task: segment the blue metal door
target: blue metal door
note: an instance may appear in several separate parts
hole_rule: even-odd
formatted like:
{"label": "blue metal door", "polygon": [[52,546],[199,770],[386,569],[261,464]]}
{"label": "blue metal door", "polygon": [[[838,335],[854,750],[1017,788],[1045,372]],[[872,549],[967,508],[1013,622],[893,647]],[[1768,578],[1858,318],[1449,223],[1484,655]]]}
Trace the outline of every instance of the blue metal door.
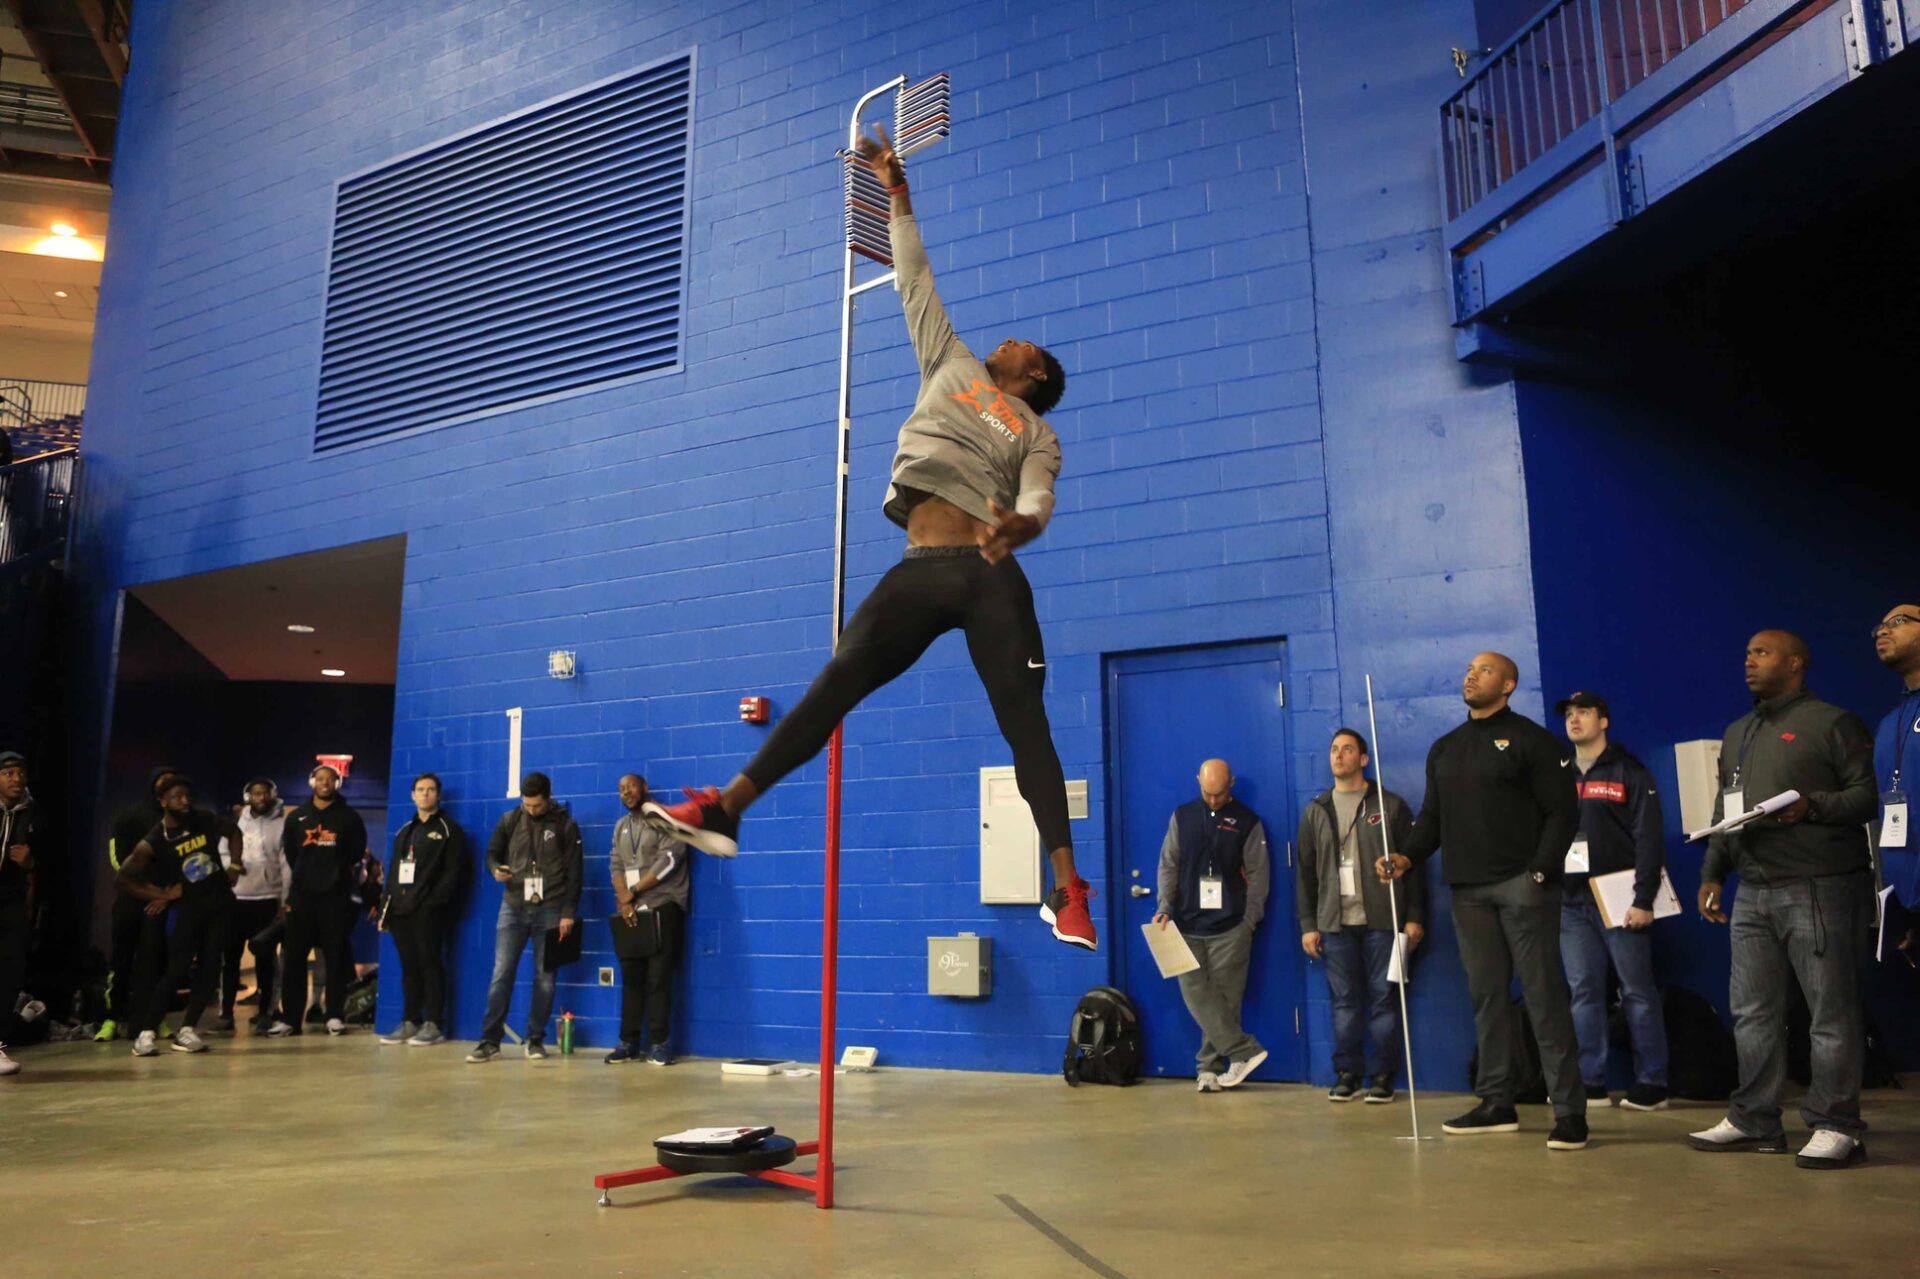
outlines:
{"label": "blue metal door", "polygon": [[1200,1035],[1179,994],[1177,982],[1159,977],[1140,930],[1154,916],[1157,856],[1174,807],[1198,798],[1197,767],[1207,758],[1224,757],[1235,769],[1237,797],[1261,816],[1272,850],[1273,875],[1265,919],[1257,931],[1244,1009],[1244,1024],[1271,1054],[1255,1079],[1305,1080],[1306,1056],[1301,1030],[1303,969],[1294,920],[1292,870],[1288,850],[1295,827],[1284,694],[1285,642],[1275,641],[1108,656],[1105,665],[1111,829],[1107,926],[1116,938],[1117,982],[1139,1006],[1146,1040],[1147,1074],[1192,1077]]}

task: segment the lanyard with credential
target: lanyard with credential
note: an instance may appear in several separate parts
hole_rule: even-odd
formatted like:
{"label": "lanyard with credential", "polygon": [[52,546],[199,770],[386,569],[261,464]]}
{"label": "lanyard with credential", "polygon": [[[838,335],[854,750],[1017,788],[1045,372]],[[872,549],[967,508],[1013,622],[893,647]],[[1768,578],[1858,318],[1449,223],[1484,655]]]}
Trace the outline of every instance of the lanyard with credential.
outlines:
{"label": "lanyard with credential", "polygon": [[1895,723],[1895,737],[1893,766],[1888,791],[1895,794],[1902,793],[1901,786],[1908,740],[1920,730],[1920,717],[1916,717],[1916,708],[1920,708],[1920,694],[1910,692],[1902,697]]}
{"label": "lanyard with credential", "polygon": [[1756,708],[1743,738],[1732,782],[1733,787],[1738,788],[1745,773],[1751,748],[1762,719],[1760,711]]}

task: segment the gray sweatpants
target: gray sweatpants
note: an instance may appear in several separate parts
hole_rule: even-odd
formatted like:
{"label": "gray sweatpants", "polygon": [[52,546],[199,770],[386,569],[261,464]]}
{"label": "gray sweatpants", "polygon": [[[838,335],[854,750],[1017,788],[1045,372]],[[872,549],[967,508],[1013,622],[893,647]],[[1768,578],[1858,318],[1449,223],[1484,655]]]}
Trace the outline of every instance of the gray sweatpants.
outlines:
{"label": "gray sweatpants", "polygon": [[1201,967],[1177,978],[1184,1002],[1202,1031],[1203,1039],[1196,1055],[1197,1071],[1216,1071],[1222,1058],[1232,1062],[1246,1060],[1262,1050],[1259,1042],[1242,1028],[1241,1013],[1250,962],[1253,929],[1243,922],[1226,932],[1210,935],[1182,934]]}
{"label": "gray sweatpants", "polygon": [[1510,999],[1511,983],[1517,976],[1540,1053],[1542,1068],[1556,1117],[1585,1114],[1586,1102],[1579,1069],[1577,1041],[1571,1016],[1569,988],[1561,965],[1560,938],[1562,892],[1557,883],[1537,884],[1525,873],[1498,883],[1454,887],[1452,913],[1473,1009],[1480,1057],[1475,1092],[1484,1100],[1505,1108],[1514,1104],[1517,1083],[1510,1066],[1521,1053],[1521,1028]]}

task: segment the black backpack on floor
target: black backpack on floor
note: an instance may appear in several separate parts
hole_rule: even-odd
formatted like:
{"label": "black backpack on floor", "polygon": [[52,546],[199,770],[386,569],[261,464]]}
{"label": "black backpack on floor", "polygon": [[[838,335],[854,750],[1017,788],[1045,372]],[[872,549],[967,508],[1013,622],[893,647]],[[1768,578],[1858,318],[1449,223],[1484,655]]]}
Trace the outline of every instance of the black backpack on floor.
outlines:
{"label": "black backpack on floor", "polygon": [[1093,988],[1079,1001],[1071,1020],[1068,1043],[1063,1060],[1063,1074],[1068,1084],[1090,1083],[1126,1086],[1136,1082],[1145,1056],[1138,1012],[1128,997],[1118,989],[1102,986]]}

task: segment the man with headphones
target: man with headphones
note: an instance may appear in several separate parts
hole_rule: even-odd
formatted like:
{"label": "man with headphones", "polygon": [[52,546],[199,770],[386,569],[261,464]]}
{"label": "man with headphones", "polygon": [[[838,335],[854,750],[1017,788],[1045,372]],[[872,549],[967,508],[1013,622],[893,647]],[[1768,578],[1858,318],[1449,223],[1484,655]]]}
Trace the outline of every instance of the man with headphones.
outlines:
{"label": "man with headphones", "polygon": [[362,819],[339,794],[339,772],[324,763],[310,772],[311,799],[286,816],[282,842],[291,873],[287,905],[285,977],[281,998],[281,1018],[267,1032],[275,1037],[300,1035],[307,996],[309,955],[318,947],[325,961],[327,1031],[334,1036],[346,1033],[344,1010],[347,988],[355,973],[349,939],[357,917],[352,895],[353,872],[367,850],[367,833]]}
{"label": "man with headphones", "polygon": [[216,1028],[232,1032],[243,952],[251,948],[255,963],[258,1004],[250,1027],[255,1035],[265,1035],[270,1024],[279,949],[278,931],[271,928],[281,915],[290,884],[282,843],[287,811],[271,778],[255,777],[243,788],[241,804],[234,807],[234,817],[243,837],[242,873],[233,886],[236,903],[224,958],[221,1015]]}

